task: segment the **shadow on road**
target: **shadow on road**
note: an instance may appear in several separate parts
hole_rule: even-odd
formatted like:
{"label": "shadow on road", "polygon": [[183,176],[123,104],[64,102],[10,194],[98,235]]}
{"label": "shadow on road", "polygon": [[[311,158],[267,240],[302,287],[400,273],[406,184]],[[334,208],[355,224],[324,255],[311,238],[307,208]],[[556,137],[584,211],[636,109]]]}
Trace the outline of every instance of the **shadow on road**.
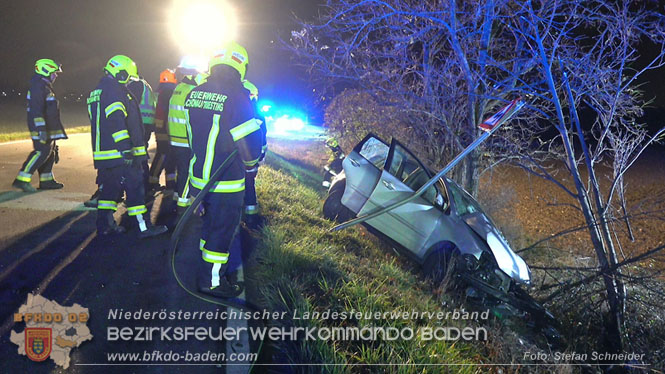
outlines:
{"label": "shadow on road", "polygon": [[[226,308],[205,302],[190,295],[180,288],[173,277],[169,247],[170,234],[139,241],[135,227],[126,234],[108,238],[95,236],[96,212],[92,211],[67,213],[20,237],[12,238],[0,251],[0,353],[5,371],[40,373],[60,369],[50,360],[39,363],[30,361],[26,356],[17,354],[17,346],[9,341],[10,329],[20,333],[25,327],[24,322],[14,323],[13,315],[25,301],[29,293],[37,293],[66,307],[76,303],[89,310],[90,318],[87,324],[94,338],[72,350],[70,371],[79,372],[135,372],[162,373],[166,368],[170,372],[189,372],[186,367],[143,366],[130,368],[113,366],[82,366],[82,364],[108,364],[110,353],[177,352],[181,354],[213,352],[226,353],[231,341],[209,339],[201,341],[191,337],[185,340],[165,340],[157,333],[150,339],[113,340],[107,335],[109,328],[137,328],[150,327],[172,329],[179,327],[202,327],[216,331],[226,326],[226,321],[218,316]],[[176,258],[178,273],[187,287],[196,290],[196,269],[201,260],[198,224],[195,219],[187,229]],[[221,363],[196,367],[196,372],[225,372]],[[141,314],[147,312],[152,316],[166,311],[167,318],[134,318],[134,313]],[[151,209],[160,213],[162,197],[158,197]],[[186,312],[213,317],[184,318]],[[133,316],[129,319],[116,317],[128,312]],[[158,221],[170,221],[173,217],[159,216]],[[130,226],[131,221],[124,216],[121,222]],[[258,342],[250,342],[252,350],[256,350]]]}

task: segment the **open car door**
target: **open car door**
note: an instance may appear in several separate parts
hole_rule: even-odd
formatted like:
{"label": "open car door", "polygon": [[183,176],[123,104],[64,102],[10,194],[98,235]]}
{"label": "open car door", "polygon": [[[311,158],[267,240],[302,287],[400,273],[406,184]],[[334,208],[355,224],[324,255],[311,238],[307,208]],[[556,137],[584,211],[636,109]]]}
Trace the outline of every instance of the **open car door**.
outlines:
{"label": "open car door", "polygon": [[[420,252],[430,236],[437,225],[432,224],[445,217],[444,211],[445,201],[435,185],[431,185],[423,195],[412,201],[373,219],[369,219],[366,223],[414,253]],[[382,171],[379,180],[371,194],[359,213],[360,215],[373,212],[409,197],[432,177],[426,167],[411,153],[397,141],[393,140],[391,144],[389,154]]]}
{"label": "open car door", "polygon": [[372,134],[368,134],[347,156],[343,162],[343,167],[346,178],[346,186],[344,194],[341,201],[343,205],[357,215],[368,199],[377,184],[381,174],[381,170],[388,156],[390,147],[383,140]]}

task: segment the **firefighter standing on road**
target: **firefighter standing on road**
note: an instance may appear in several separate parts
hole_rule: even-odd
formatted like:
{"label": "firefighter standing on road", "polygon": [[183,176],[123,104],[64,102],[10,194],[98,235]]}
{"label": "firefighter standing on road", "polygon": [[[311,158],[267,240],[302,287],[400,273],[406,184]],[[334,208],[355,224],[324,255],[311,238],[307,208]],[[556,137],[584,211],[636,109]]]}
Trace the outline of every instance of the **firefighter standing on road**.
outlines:
{"label": "firefighter standing on road", "polygon": [[176,71],[176,77],[179,83],[174,90],[169,102],[168,123],[168,131],[171,148],[171,154],[176,171],[176,186],[173,197],[173,200],[177,202],[179,206],[184,207],[188,206],[188,190],[186,187],[189,174],[189,165],[191,158],[191,149],[189,143],[187,131],[187,119],[184,107],[187,95],[191,92],[191,90],[203,82],[206,77],[199,72],[200,64],[193,58],[186,56],[181,61]]}
{"label": "firefighter standing on road", "polygon": [[166,188],[173,190],[175,187],[175,166],[171,153],[171,149],[167,126],[169,106],[169,102],[177,83],[175,72],[169,69],[165,69],[160,75],[160,83],[158,87],[158,97],[155,115],[155,134],[157,145],[157,151],[150,168],[149,189],[152,193],[156,192],[159,188],[159,181],[162,171],[165,170],[166,174]]}
{"label": "firefighter standing on road", "polygon": [[30,86],[27,96],[27,121],[33,144],[33,149],[21,168],[12,186],[27,192],[36,192],[35,188],[30,184],[32,175],[35,171],[39,171],[40,179],[39,189],[63,189],[63,184],[56,182],[53,177],[52,168],[58,157],[55,141],[59,139],[67,139],[64,129],[60,120],[59,104],[55,96],[52,85],[56,78],[58,73],[62,72],[61,65],[50,59],[40,59],[35,62],[35,73],[30,82]]}
{"label": "firefighter standing on road", "polygon": [[136,65],[128,56],[118,55],[110,59],[104,69],[105,73],[95,90],[91,92],[87,102],[90,116],[94,165],[98,172],[98,184],[103,187],[100,191],[97,208],[97,229],[100,236],[124,232],[124,228],[116,224],[112,214],[117,210],[117,200],[124,190],[127,196],[126,202],[128,215],[136,219],[140,232],[139,236],[143,238],[158,235],[167,231],[166,226],[152,226],[144,200],[144,188],[142,180],[142,162],[147,156],[141,123],[140,111],[137,100],[125,86],[131,77],[138,78]]}
{"label": "firefighter standing on road", "polygon": [[203,218],[202,234],[200,240],[200,249],[203,257],[199,279],[199,291],[219,297],[234,297],[242,293],[242,286],[227,278],[227,270],[229,259],[229,250],[237,231],[242,213],[245,184],[245,170],[255,166],[260,156],[262,142],[260,128],[255,118],[254,110],[247,91],[243,86],[242,81],[249,60],[246,50],[236,43],[229,43],[211,58],[209,65],[210,76],[205,83],[193,89],[186,99],[185,106],[189,118],[188,129],[193,155],[189,174],[191,193],[199,193],[215,172],[235,149],[239,152],[228,169],[217,178],[199,208]]}
{"label": "firefighter standing on road", "polygon": [[[139,106],[143,127],[144,141],[146,149],[149,149],[149,144],[148,143],[152,133],[155,129],[156,96],[153,92],[152,88],[148,82],[142,78],[137,79],[139,80],[133,80],[128,83],[127,86],[134,96],[136,98],[140,100]],[[147,187],[149,183],[149,170],[147,158],[143,164],[144,180],[145,187]]]}
{"label": "firefighter standing on road", "polygon": [[[256,196],[255,181],[258,171],[259,164],[257,163],[255,166],[246,170],[246,187],[244,201],[244,219],[246,224],[251,228],[257,228],[259,219],[258,215],[259,211],[258,201]],[[251,100],[255,111],[255,117],[259,123],[262,137],[262,150],[259,162],[263,160],[267,151],[267,143],[266,138],[267,130],[264,117],[263,119],[259,114],[257,106],[259,93],[257,88],[254,84],[247,80],[243,80],[243,86],[249,91]]]}

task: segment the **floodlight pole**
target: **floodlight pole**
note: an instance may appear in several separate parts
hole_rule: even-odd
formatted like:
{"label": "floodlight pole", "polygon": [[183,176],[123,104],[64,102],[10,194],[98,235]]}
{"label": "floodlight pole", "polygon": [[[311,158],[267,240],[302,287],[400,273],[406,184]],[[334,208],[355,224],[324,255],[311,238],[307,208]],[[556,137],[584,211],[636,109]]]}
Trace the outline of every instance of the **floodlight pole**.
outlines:
{"label": "floodlight pole", "polygon": [[372,219],[389,211],[393,210],[414,200],[420,196],[430,187],[434,184],[447,173],[453,169],[460,161],[481,144],[504,124],[515,113],[524,105],[524,102],[516,100],[513,107],[501,118],[491,130],[485,132],[465,149],[440,171],[421,187],[412,195],[405,199],[377,211],[348,221],[334,227],[329,231],[338,231]]}

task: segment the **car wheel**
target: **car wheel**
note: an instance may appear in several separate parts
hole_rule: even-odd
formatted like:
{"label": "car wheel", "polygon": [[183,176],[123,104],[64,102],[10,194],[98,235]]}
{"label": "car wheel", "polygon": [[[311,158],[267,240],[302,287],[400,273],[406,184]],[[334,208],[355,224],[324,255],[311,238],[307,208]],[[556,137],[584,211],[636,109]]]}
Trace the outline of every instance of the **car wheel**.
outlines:
{"label": "car wheel", "polygon": [[339,222],[345,222],[355,217],[352,211],[347,208],[342,204],[341,200],[345,190],[345,181],[339,182],[334,185],[329,192],[328,196],[325,201],[323,207],[323,214],[325,218]]}
{"label": "car wheel", "polygon": [[442,244],[438,244],[426,259],[423,265],[423,271],[425,276],[433,280],[435,284],[439,284],[446,279],[450,279],[454,272],[457,252],[455,246],[450,243],[444,243]]}

